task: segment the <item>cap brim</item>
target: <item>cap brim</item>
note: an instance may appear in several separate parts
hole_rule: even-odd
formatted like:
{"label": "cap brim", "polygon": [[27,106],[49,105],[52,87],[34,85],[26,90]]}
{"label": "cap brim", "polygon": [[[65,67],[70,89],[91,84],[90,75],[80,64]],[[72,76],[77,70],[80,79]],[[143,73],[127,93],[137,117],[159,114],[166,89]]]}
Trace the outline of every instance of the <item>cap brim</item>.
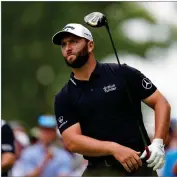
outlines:
{"label": "cap brim", "polygon": [[81,36],[75,34],[70,32],[64,31],[60,31],[56,33],[52,38],[52,42],[56,45],[61,45],[61,41],[67,34],[71,34],[81,37]]}
{"label": "cap brim", "polygon": [[56,126],[56,121],[53,117],[47,116],[49,117],[45,116],[40,116],[38,120],[38,123],[40,127],[51,128],[55,128]]}

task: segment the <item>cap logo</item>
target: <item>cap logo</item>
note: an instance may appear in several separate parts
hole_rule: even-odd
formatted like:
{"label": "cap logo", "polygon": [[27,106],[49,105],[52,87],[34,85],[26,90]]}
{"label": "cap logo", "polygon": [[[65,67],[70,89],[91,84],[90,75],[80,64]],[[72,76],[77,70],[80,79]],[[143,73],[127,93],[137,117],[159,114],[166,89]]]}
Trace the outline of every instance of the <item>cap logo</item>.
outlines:
{"label": "cap logo", "polygon": [[63,28],[64,31],[68,31],[69,29],[74,30],[76,28],[72,26],[67,26]]}
{"label": "cap logo", "polygon": [[91,35],[86,33],[84,33],[85,35],[91,37]]}

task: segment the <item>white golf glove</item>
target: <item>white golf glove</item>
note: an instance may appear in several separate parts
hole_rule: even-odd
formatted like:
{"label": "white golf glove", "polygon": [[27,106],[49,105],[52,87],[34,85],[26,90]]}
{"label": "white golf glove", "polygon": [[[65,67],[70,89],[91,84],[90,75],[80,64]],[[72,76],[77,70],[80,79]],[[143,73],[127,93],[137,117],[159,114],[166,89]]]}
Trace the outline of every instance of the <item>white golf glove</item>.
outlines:
{"label": "white golf glove", "polygon": [[[161,139],[154,139],[151,144],[151,145],[148,146],[150,153],[150,158],[147,160],[145,161],[149,164],[146,166],[150,167],[154,167],[153,168],[154,171],[163,167],[165,160],[165,153],[164,149],[163,140]],[[147,155],[146,151],[144,151],[142,155],[139,157],[142,159],[146,157]]]}

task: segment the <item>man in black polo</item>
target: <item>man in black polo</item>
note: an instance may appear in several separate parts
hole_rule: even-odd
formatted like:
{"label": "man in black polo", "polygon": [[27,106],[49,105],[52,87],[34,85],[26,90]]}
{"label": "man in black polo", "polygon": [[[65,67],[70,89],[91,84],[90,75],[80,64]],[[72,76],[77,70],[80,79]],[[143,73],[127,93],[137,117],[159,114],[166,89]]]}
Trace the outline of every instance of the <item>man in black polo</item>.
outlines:
{"label": "man in black polo", "polygon": [[[127,65],[123,64],[121,68],[118,64],[102,64],[96,61],[93,52],[94,44],[91,32],[82,25],[73,23],[65,26],[62,31],[57,32],[52,39],[54,44],[61,46],[61,51],[67,65],[73,69],[69,80],[59,93],[55,96],[55,111],[58,127],[62,135],[66,147],[71,151],[83,154],[84,158],[88,160],[88,167],[82,176],[123,176],[127,175],[138,176],[152,176],[156,175],[155,170],[161,168],[164,163],[164,146],[163,142],[166,136],[168,129],[170,117],[170,106],[165,98],[158,90],[154,84],[138,70]],[[141,100],[155,111],[155,136],[151,144],[142,120]],[[144,133],[145,138],[148,143],[151,154],[150,159],[142,161],[147,156],[143,142],[138,126],[138,120]],[[133,103],[133,109],[126,91],[125,78],[126,77]]]}
{"label": "man in black polo", "polygon": [[2,171],[1,176],[8,176],[9,170],[11,169],[15,162],[16,158],[15,153],[14,140],[14,136],[13,132],[11,128],[6,122],[7,121],[1,120],[1,169]]}

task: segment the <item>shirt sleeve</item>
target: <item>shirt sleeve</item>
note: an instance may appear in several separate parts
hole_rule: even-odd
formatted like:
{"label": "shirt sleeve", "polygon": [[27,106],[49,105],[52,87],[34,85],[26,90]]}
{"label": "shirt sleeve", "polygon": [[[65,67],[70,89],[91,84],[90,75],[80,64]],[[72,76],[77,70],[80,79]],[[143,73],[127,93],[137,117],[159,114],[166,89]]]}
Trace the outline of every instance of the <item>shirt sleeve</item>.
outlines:
{"label": "shirt sleeve", "polygon": [[134,90],[134,92],[139,99],[142,100],[150,96],[155,92],[157,88],[156,87],[151,81],[151,80],[138,70],[125,64],[123,66],[122,64],[125,74],[126,74],[126,78],[128,82],[128,86],[129,88]]}
{"label": "shirt sleeve", "polygon": [[11,128],[8,124],[4,124],[2,127],[2,138],[1,142],[2,146],[1,145],[2,151],[3,152],[8,152],[15,153],[14,140],[14,136],[13,132]]}
{"label": "shirt sleeve", "polygon": [[61,134],[62,134],[62,132],[71,126],[78,122],[78,116],[71,101],[70,100],[68,95],[67,92],[60,92],[57,96],[56,94],[54,106],[55,114],[57,122],[58,128]]}

